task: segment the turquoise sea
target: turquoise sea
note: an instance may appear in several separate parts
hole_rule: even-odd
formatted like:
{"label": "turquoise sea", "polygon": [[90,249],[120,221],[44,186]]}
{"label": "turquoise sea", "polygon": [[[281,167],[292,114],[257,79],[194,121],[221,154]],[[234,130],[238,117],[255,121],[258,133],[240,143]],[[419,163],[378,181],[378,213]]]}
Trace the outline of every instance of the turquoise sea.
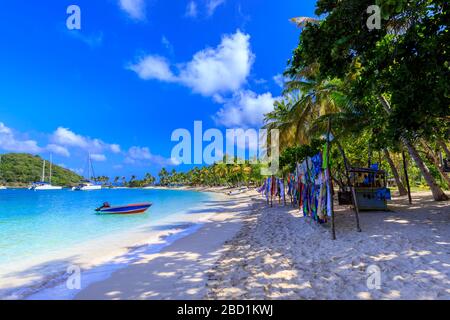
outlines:
{"label": "turquoise sea", "polygon": [[[171,216],[185,212],[193,208],[202,206],[211,199],[211,195],[204,193],[189,191],[129,189],[107,189],[99,191],[83,192],[76,192],[68,190],[56,191],[35,191],[12,189],[0,191],[0,266],[23,261],[34,256],[45,255],[63,250],[68,251],[71,247],[109,236],[144,226],[153,227],[160,226],[160,221]],[[95,209],[107,201],[112,205],[119,205],[143,202],[150,202],[154,204],[146,214],[122,216],[116,215],[102,215],[96,214]]]}

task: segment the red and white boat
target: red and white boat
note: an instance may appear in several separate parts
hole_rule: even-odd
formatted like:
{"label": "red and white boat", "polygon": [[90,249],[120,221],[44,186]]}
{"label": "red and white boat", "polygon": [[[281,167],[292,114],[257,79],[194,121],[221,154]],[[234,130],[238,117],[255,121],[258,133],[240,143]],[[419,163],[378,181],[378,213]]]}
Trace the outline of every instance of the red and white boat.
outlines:
{"label": "red and white boat", "polygon": [[113,207],[109,205],[111,204],[107,203],[104,203],[102,207],[99,208],[95,210],[100,213],[111,214],[141,214],[146,212],[152,205],[152,203],[144,203],[132,204],[121,206],[117,206]]}

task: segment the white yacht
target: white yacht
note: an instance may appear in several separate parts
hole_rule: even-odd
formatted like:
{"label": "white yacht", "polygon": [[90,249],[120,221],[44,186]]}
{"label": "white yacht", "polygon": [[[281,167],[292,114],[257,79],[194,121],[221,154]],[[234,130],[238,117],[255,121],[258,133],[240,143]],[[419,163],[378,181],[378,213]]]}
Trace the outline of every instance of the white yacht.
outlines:
{"label": "white yacht", "polygon": [[77,186],[72,188],[73,191],[90,191],[101,190],[103,186],[96,184],[90,180],[91,174],[93,175],[95,181],[95,176],[90,155],[89,153],[88,160],[88,175],[86,180],[81,181],[81,183]]}
{"label": "white yacht", "polygon": [[50,158],[50,167],[49,182],[45,182],[45,172],[46,162],[45,160],[43,161],[42,178],[40,182],[36,182],[32,184],[29,188],[30,190],[39,191],[60,190],[62,190],[62,187],[58,186],[54,186],[51,184],[52,174],[52,155]]}
{"label": "white yacht", "polygon": [[102,189],[101,185],[97,185],[87,180],[84,180],[86,181],[82,181],[78,186],[72,188],[73,191],[87,191],[100,190]]}

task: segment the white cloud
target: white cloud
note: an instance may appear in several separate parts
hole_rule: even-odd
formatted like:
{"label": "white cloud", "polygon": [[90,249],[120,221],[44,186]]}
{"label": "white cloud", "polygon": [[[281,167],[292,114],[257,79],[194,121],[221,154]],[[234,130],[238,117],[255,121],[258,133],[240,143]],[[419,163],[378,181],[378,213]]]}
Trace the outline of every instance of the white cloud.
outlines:
{"label": "white cloud", "polygon": [[180,165],[172,159],[168,159],[163,157],[159,155],[155,155],[151,153],[149,148],[144,147],[132,146],[128,151],[127,156],[124,163],[131,164],[144,164],[148,163],[155,164],[161,166],[169,166]]}
{"label": "white cloud", "polygon": [[174,52],[174,48],[172,44],[167,38],[167,37],[163,35],[161,41],[162,44],[170,54],[173,54]]}
{"label": "white cloud", "polygon": [[223,93],[234,92],[242,87],[246,82],[248,77],[254,60],[254,56],[250,48],[250,36],[239,31],[234,34],[224,36],[220,45],[215,48],[208,48],[198,52],[193,56],[192,60],[186,63],[178,65],[178,75],[175,75],[172,71],[168,61],[162,57],[154,55],[149,55],[140,59],[137,63],[127,67],[131,70],[137,73],[139,77],[145,80],[155,79],[166,82],[175,82],[191,88],[193,92],[201,94],[204,96],[214,96]]}
{"label": "white cloud", "polygon": [[195,1],[190,1],[187,6],[185,14],[186,17],[190,17],[193,18],[197,17],[198,13],[198,9],[197,4]]}
{"label": "white cloud", "polygon": [[36,141],[32,140],[24,139],[18,139],[15,135],[11,129],[4,125],[4,123],[0,122],[0,149],[11,152],[39,153],[43,150],[39,147]]}
{"label": "white cloud", "polygon": [[91,154],[90,156],[93,161],[102,162],[106,161],[107,159],[105,155],[103,154]]}
{"label": "white cloud", "polygon": [[158,80],[167,82],[171,82],[176,81],[176,77],[175,77],[170,69],[169,63],[165,58],[155,55],[150,55],[140,59],[137,64],[131,65],[127,68],[138,74],[139,77],[144,80]]}
{"label": "white cloud", "polygon": [[63,147],[72,147],[79,148],[92,153],[101,153],[105,151],[110,151],[114,153],[121,153],[120,146],[117,144],[110,144],[106,143],[99,139],[94,139],[77,134],[67,128],[59,127],[52,135],[50,139],[53,145],[57,145]]}
{"label": "white cloud", "polygon": [[285,85],[289,80],[290,79],[281,74],[277,74],[277,75],[273,77],[274,82],[279,86],[282,88],[284,88]]}
{"label": "white cloud", "polygon": [[48,145],[47,145],[46,149],[52,153],[66,157],[70,157],[70,153],[68,149],[62,146],[61,146],[54,144],[50,144]]}
{"label": "white cloud", "polygon": [[254,60],[254,56],[251,51],[249,42],[250,36],[237,31],[235,34],[224,36],[220,45],[216,49],[209,48],[195,54],[192,60],[183,67],[179,75],[180,81],[197,93],[207,96],[211,96],[215,94],[237,90],[245,83],[249,74]]}
{"label": "white cloud", "polygon": [[121,152],[121,150],[120,145],[116,144],[111,144],[110,147],[111,152],[115,153],[117,154]]}
{"label": "white cloud", "polygon": [[206,5],[207,9],[208,16],[213,16],[217,8],[225,3],[225,0],[208,0]]}
{"label": "white cloud", "polygon": [[228,100],[224,105],[217,113],[214,117],[217,124],[229,127],[253,127],[260,128],[264,119],[264,114],[272,111],[275,100],[271,93],[257,94],[253,91],[245,90],[246,91],[241,91],[235,94],[232,99]]}
{"label": "white cloud", "polygon": [[146,8],[145,1],[143,0],[119,0],[119,4],[122,10],[126,12],[132,19],[139,20],[145,20],[146,16]]}

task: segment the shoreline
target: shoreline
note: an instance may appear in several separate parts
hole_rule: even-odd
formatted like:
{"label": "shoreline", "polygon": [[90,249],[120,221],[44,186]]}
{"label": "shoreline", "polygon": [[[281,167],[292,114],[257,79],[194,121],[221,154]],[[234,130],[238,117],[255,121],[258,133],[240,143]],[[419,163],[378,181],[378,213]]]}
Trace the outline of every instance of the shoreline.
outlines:
{"label": "shoreline", "polygon": [[[413,206],[408,206],[406,197],[394,197],[388,212],[361,212],[360,217],[362,232],[358,233],[355,229],[354,214],[349,207],[336,206],[337,241],[331,240],[329,226],[318,225],[308,218],[304,218],[296,208],[275,204],[273,208],[267,207],[263,198],[253,191],[228,197],[239,203],[247,203],[245,209],[238,206],[236,212],[224,219],[215,216],[216,220],[203,226],[197,231],[163,249],[160,253],[145,255],[136,263],[113,274],[109,278],[90,286],[76,295],[74,299],[113,300],[166,299],[195,300],[199,299],[228,300],[264,300],[281,299],[312,300],[323,299],[330,300],[415,299],[427,300],[431,299],[450,300],[450,202],[434,202],[429,192],[413,193]],[[368,270],[374,267],[379,268],[381,275],[381,284],[379,289],[368,287]]]}
{"label": "shoreline", "polygon": [[[157,253],[143,253],[136,262],[122,269],[115,272],[108,278],[90,285],[76,294],[75,299],[86,300],[110,300],[169,299],[192,300],[203,299],[206,294],[207,282],[209,275],[209,270],[220,257],[224,244],[231,240],[241,228],[243,219],[252,209],[252,196],[246,193],[234,196],[228,197],[212,205],[211,209],[214,213],[207,222],[194,232],[177,240]],[[253,191],[251,195],[257,195]]]}
{"label": "shoreline", "polygon": [[[212,299],[216,300],[231,299],[330,299],[359,300],[382,299],[450,299],[450,202],[434,202],[429,192],[413,192],[413,206],[408,206],[406,197],[394,197],[389,206],[390,212],[361,212],[360,217],[362,233],[356,232],[353,211],[348,207],[336,205],[336,220],[337,240],[331,240],[329,226],[318,225],[308,218],[304,218],[295,207],[275,203],[273,208],[267,207],[263,198],[255,190],[234,188],[154,187],[159,189],[184,190],[215,193],[215,197],[197,213],[191,224],[158,235],[158,244],[149,245],[148,233],[146,243],[137,243],[124,249],[120,254],[84,271],[82,289],[69,292],[62,284],[49,290],[37,290],[38,294],[28,295],[28,299],[137,300],[142,299],[163,300],[168,299],[191,300]],[[379,267],[382,275],[382,287],[378,290],[367,289],[367,269],[372,266]]]}

